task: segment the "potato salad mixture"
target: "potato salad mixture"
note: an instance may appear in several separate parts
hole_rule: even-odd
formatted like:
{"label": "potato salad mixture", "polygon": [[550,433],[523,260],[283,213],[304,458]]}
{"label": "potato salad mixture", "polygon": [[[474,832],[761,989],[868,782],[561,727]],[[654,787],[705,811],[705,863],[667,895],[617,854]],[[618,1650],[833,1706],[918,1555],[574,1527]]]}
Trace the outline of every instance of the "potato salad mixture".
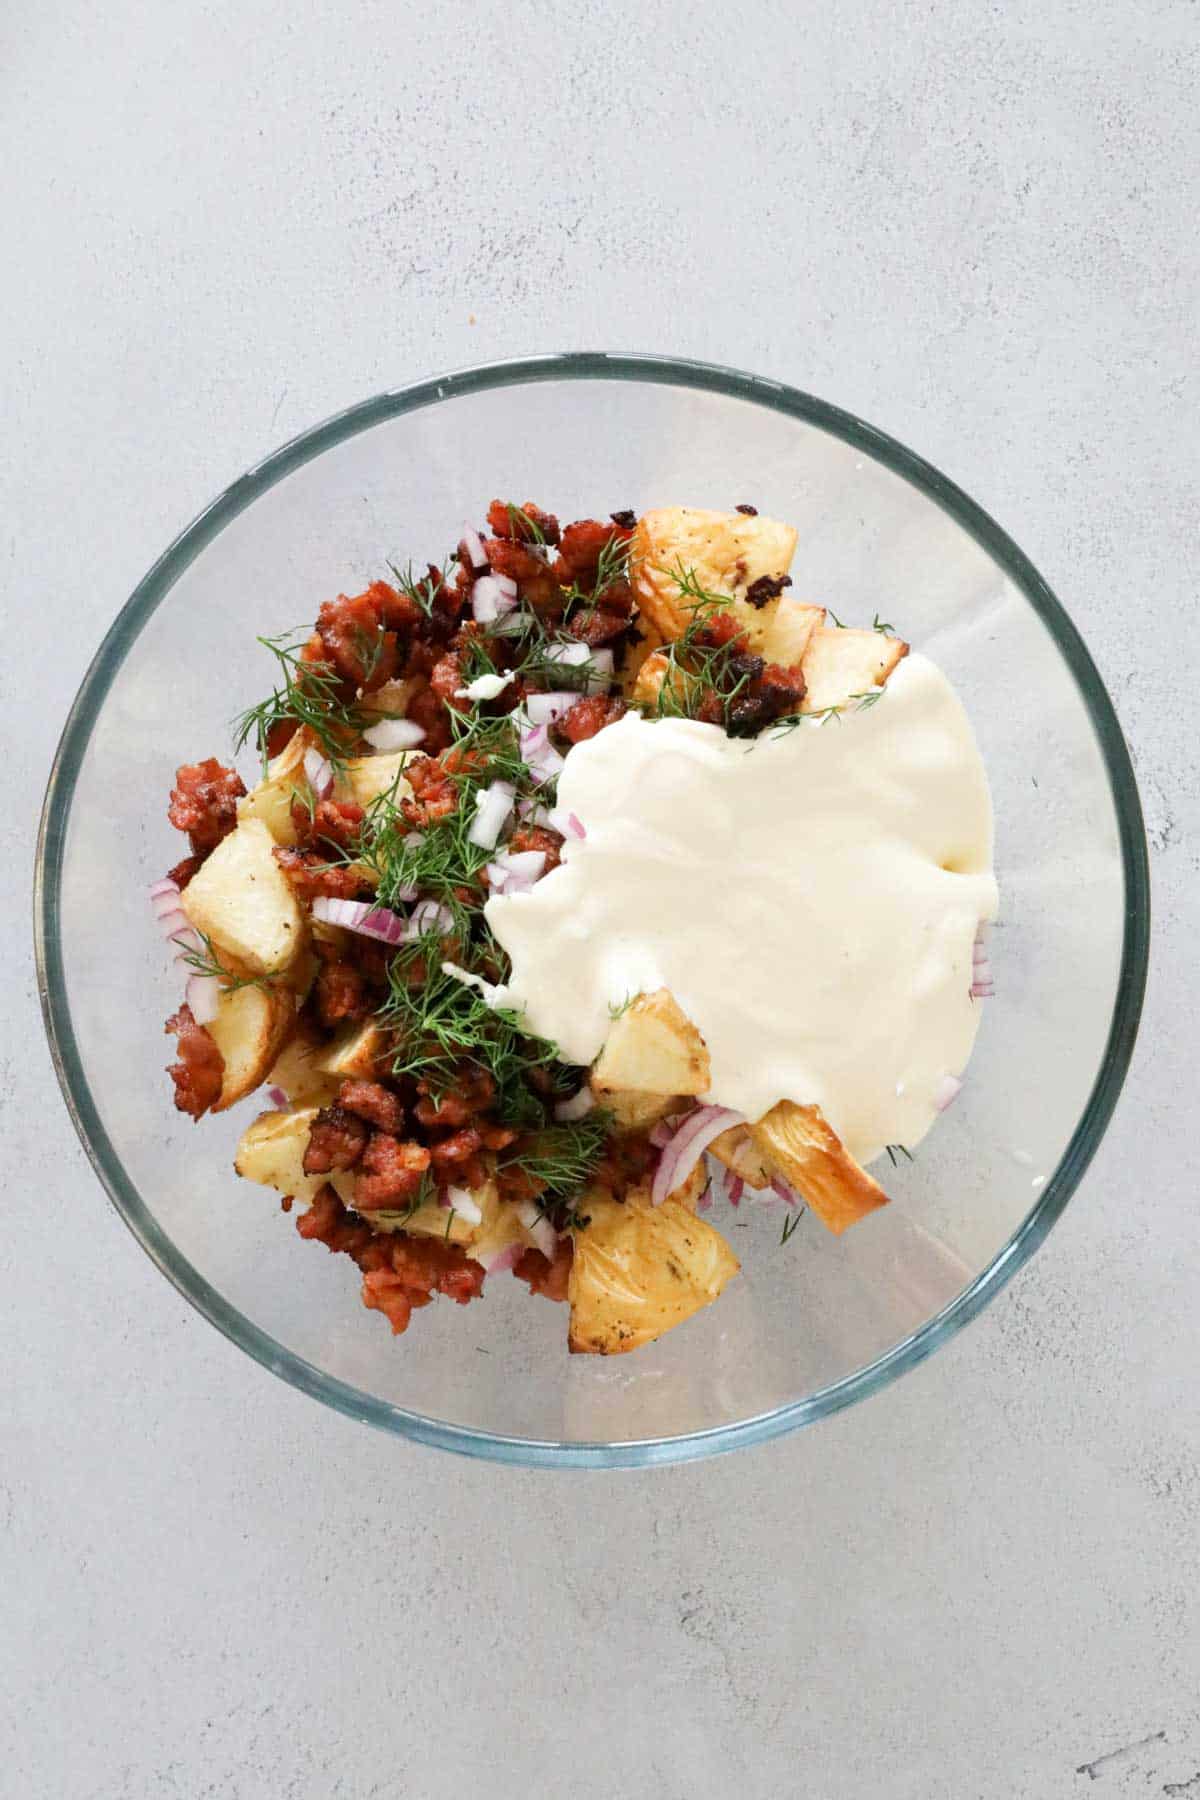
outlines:
{"label": "potato salad mixture", "polygon": [[235,749],[256,748],[261,776],[251,789],[215,757],[179,768],[168,814],[192,852],[150,891],[157,921],[187,972],[186,999],[173,1016],[175,1106],[197,1120],[263,1090],[268,1105],[241,1134],[236,1171],[279,1192],[300,1233],[357,1264],[363,1301],[400,1332],[438,1294],[466,1305],[502,1270],[569,1308],[569,1349],[607,1355],[644,1346],[715,1300],[740,1267],[713,1214],[744,1206],[775,1209],[786,1244],[806,1210],[836,1233],[889,1202],[867,1164],[906,1157],[958,1091],[991,982],[982,932],[995,911],[990,794],[969,724],[945,676],[879,620],[857,629],[789,593],[796,532],[742,504],[729,514],[678,507],[564,525],[537,506],[495,502],[447,560],[323,603],[313,629],[260,641],[275,661],[273,692],[237,722]]}

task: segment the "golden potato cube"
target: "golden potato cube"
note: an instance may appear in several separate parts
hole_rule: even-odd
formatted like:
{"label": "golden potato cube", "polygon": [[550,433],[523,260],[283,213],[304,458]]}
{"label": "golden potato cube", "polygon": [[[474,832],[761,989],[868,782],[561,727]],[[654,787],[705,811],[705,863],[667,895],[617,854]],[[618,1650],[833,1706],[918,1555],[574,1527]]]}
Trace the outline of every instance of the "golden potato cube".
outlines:
{"label": "golden potato cube", "polygon": [[854,697],[881,687],[908,651],[908,644],[884,633],[873,630],[820,627],[813,632],[800,663],[807,687],[801,710],[808,713],[824,712],[833,707],[841,707]]}
{"label": "golden potato cube", "polygon": [[803,659],[813,635],[824,623],[827,610],[823,607],[804,604],[785,592],[763,611],[761,636],[755,648],[766,660],[790,668],[803,665]]}
{"label": "golden potato cube", "polygon": [[663,1096],[696,1095],[707,1091],[710,1081],[709,1056],[701,1036],[666,988],[638,998],[614,1021],[591,1076],[591,1087],[600,1096],[627,1089]]}
{"label": "golden potato cube", "polygon": [[298,834],[291,810],[293,797],[298,793],[306,799],[310,790],[303,772],[304,755],[311,742],[310,734],[302,728],[296,731],[281,752],[268,763],[264,779],[238,802],[238,821],[258,820],[265,825],[276,843],[286,847],[296,846]]}
{"label": "golden potato cube", "polygon": [[372,1019],[362,1023],[352,1024],[337,1035],[318,1057],[315,1066],[321,1073],[338,1081],[352,1078],[371,1079],[375,1078],[377,1062],[384,1052],[386,1045],[384,1033]]}
{"label": "golden potato cube", "polygon": [[402,774],[405,764],[419,753],[412,751],[389,752],[348,759],[345,767],[345,777],[352,800],[365,809],[380,795],[390,795],[397,805],[404,798],[411,796],[411,787]]}
{"label": "golden potato cube", "polygon": [[788,573],[798,536],[793,527],[765,517],[674,507],[648,512],[637,523],[631,555],[632,581],[639,608],[666,642],[678,637],[690,620],[695,601],[680,590],[679,572],[690,573],[704,592],[728,597],[728,609],[739,619],[754,651],[759,649],[777,602],[757,608],[745,600],[746,591],[761,577],[777,579]]}
{"label": "golden potato cube", "polygon": [[617,1131],[628,1132],[647,1129],[684,1104],[678,1096],[619,1089],[597,1093],[598,1102],[612,1114]]}
{"label": "golden potato cube", "polygon": [[783,1177],[803,1198],[828,1228],[837,1235],[872,1211],[889,1203],[889,1197],[847,1152],[819,1109],[783,1100],[749,1130],[769,1169]]}
{"label": "golden potato cube", "polygon": [[293,995],[285,989],[249,985],[221,992],[216,1017],[206,1026],[224,1059],[221,1094],[211,1110],[217,1112],[225,1110],[263,1084],[294,1022],[295,1004]]}
{"label": "golden potato cube", "polygon": [[345,1205],[353,1205],[353,1172],[312,1175],[304,1174],[303,1159],[308,1145],[310,1129],[318,1110],[315,1105],[297,1109],[265,1112],[257,1117],[243,1134],[235,1154],[234,1167],[239,1175],[292,1197],[307,1206],[325,1184],[333,1185]]}
{"label": "golden potato cube", "polygon": [[308,1028],[302,1027],[285,1046],[267,1075],[267,1083],[282,1090],[293,1105],[328,1104],[337,1092],[339,1080],[320,1067],[320,1060],[328,1049],[326,1043]]}
{"label": "golden potato cube", "polygon": [[637,1197],[626,1202],[600,1201],[589,1204],[590,1224],[574,1233],[574,1254],[568,1289],[570,1313],[569,1348],[573,1353],[624,1354],[656,1339],[714,1301],[741,1265],[720,1233],[673,1198],[656,1208]]}
{"label": "golden potato cube", "polygon": [[709,1146],[709,1152],[736,1176],[757,1189],[769,1186],[772,1171],[768,1166],[761,1150],[754,1141],[748,1125],[736,1125],[720,1134]]}
{"label": "golden potato cube", "polygon": [[305,942],[303,917],[297,899],[273,856],[274,838],[262,820],[248,818],[218,844],[182,893],[181,906],[193,926],[211,939],[215,947],[255,974],[272,974],[287,968]]}

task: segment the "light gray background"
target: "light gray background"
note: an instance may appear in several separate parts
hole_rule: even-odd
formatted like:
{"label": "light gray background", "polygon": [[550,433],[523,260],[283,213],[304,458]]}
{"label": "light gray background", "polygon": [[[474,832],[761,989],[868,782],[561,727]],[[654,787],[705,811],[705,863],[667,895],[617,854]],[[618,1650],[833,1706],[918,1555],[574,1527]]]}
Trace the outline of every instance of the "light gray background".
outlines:
{"label": "light gray background", "polygon": [[[5,1035],[0,1444],[0,1790],[24,1800],[298,1800],[459,1794],[931,1800],[1200,1794],[1195,1097],[1197,786],[1197,5],[1185,3],[930,5],[442,4],[7,2],[0,26],[0,520]],[[1138,763],[1156,876],[1156,967],[1135,1068],[1115,1123],[1076,1201],[1033,1265],[967,1335],[885,1395],[805,1435],[717,1463],[634,1476],[536,1475],[465,1463],[369,1434],[278,1383],[200,1322],[152,1268],[106,1203],[68,1126],[41,1037],[27,927],[34,818],[59,724],[102,631],[150,561],[218,488],[286,437],[350,401],[450,365],[570,346],[653,349],[731,362],[808,388],[874,420],[949,471],[1011,530],[1067,602],[1106,674]]]}

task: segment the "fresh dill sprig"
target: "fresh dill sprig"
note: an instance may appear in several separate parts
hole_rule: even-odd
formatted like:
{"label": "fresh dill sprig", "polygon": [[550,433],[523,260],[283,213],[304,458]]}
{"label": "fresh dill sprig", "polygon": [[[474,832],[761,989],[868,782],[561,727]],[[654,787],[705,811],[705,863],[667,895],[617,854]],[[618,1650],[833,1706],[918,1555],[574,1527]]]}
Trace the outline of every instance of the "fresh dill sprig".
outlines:
{"label": "fresh dill sprig", "polygon": [[476,795],[494,781],[508,781],[519,790],[530,786],[530,771],[522,759],[512,717],[473,717],[451,712],[452,729],[461,767],[448,774],[457,791],[457,803],[449,813],[417,829],[411,829],[401,810],[407,787],[402,768],[389,790],[372,798],[356,845],[344,854],[345,860],[367,866],[374,874],[379,904],[393,907],[407,891],[415,888],[419,894],[449,906],[458,929],[466,929],[470,908],[461,891],[478,891],[478,877],[495,852],[472,842],[469,835],[477,812]]}
{"label": "fresh dill sprig", "polygon": [[203,946],[203,951],[181,948],[181,959],[192,973],[207,977],[216,977],[220,982],[224,992],[231,993],[250,987],[270,988],[270,982],[263,976],[241,976],[233,973],[218,958],[210,936],[203,932],[197,932]]}
{"label": "fresh dill sprig", "polygon": [[844,623],[831,607],[826,606],[826,611],[827,615],[832,621],[835,628],[840,629],[847,629]]}
{"label": "fresh dill sprig", "polygon": [[780,1247],[785,1246],[796,1231],[804,1215],[806,1209],[802,1207],[791,1213],[784,1223],[780,1241]]}
{"label": "fresh dill sprig", "polygon": [[544,547],[546,543],[545,535],[537,521],[521,508],[510,502],[505,502],[505,509],[508,519],[511,536],[516,541],[532,542]]}
{"label": "fresh dill sprig", "polygon": [[618,1004],[610,1002],[608,1007],[609,1017],[614,1021],[620,1018],[629,1010],[637,996],[633,994],[627,994],[624,1000]]}
{"label": "fresh dill sprig", "polygon": [[411,559],[402,571],[397,564],[389,561],[388,565],[398,589],[414,603],[425,617],[432,617],[433,601],[440,585],[446,582],[455,558],[450,556],[442,565],[440,573],[434,574],[434,565],[429,565],[429,570],[423,578],[418,578],[414,573]]}
{"label": "fresh dill sprig", "polygon": [[584,1186],[599,1160],[612,1127],[612,1116],[604,1109],[596,1109],[580,1120],[547,1124],[519,1140],[508,1155],[501,1155],[500,1167],[517,1166],[533,1180],[543,1184],[539,1204],[544,1211],[558,1199],[577,1192]]}
{"label": "fresh dill sprig", "polygon": [[656,699],[657,716],[694,718],[709,694],[716,694],[728,730],[733,703],[763,670],[763,660],[747,651],[741,635],[729,642],[715,645],[705,642],[704,635],[714,612],[728,610],[731,597],[706,590],[693,570],[679,562],[673,570],[660,570],[676,583],[681,599],[688,600],[691,617],[681,634],[663,649],[667,665]]}
{"label": "fresh dill sprig", "polygon": [[273,729],[283,722],[307,728],[335,769],[345,766],[348,741],[360,737],[364,721],[355,704],[344,699],[342,678],[329,663],[302,661],[301,652],[309,633],[293,631],[274,638],[260,637],[256,640],[275,656],[282,685],[277,685],[266,699],[245,710],[233,724],[235,753],[253,739],[265,774],[269,761],[268,742]]}
{"label": "fresh dill sprig", "polygon": [[893,623],[881,621],[880,616],[876,610],[873,619],[872,628],[875,632],[886,634],[895,632]]}
{"label": "fresh dill sprig", "polygon": [[916,1160],[904,1144],[887,1144],[885,1148],[893,1167],[897,1166],[897,1156],[903,1156],[910,1164]]}
{"label": "fresh dill sprig", "polygon": [[506,1123],[523,1129],[543,1126],[544,1106],[527,1081],[532,1070],[557,1074],[558,1050],[553,1043],[529,1033],[520,1017],[510,1009],[490,1007],[478,991],[443,969],[444,946],[437,932],[400,947],[389,964],[389,993],[379,1013],[382,1024],[394,1034],[393,1074],[425,1079],[434,1094],[450,1086],[466,1061],[486,1071],[496,1085],[495,1111]]}
{"label": "fresh dill sprig", "polygon": [[690,612],[721,610],[729,607],[732,596],[705,589],[694,568],[685,566],[680,557],[672,569],[659,567],[657,572],[666,576],[676,584],[680,600],[692,602],[688,608]]}
{"label": "fresh dill sprig", "polygon": [[602,603],[604,597],[613,587],[629,579],[632,538],[623,538],[615,533],[604,542],[598,557],[594,579],[587,588],[575,582],[568,588],[562,588],[564,621],[577,609],[594,607]]}
{"label": "fresh dill sprig", "polygon": [[812,712],[802,712],[786,714],[774,721],[771,730],[773,736],[782,735],[795,730],[807,723],[825,725],[833,719],[841,720],[843,714],[851,710],[858,712],[869,710],[883,698],[887,690],[885,686],[851,694],[845,702]]}

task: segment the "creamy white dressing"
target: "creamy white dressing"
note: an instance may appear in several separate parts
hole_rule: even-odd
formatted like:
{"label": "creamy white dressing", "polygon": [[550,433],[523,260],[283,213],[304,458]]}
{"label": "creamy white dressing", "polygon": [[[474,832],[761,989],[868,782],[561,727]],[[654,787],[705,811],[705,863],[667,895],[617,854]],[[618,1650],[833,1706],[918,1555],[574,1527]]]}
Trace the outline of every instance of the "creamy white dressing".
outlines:
{"label": "creamy white dressing", "polygon": [[566,1060],[590,1065],[604,1044],[614,1009],[634,995],[666,987],[702,1033],[711,1061],[710,1099],[757,1120],[782,1098],[819,1106],[852,1155],[866,1163],[889,1143],[913,1146],[933,1124],[938,1085],[966,1068],[984,1006],[969,997],[976,926],[996,913],[991,804],[985,772],[965,711],[943,673],[924,656],[910,655],[896,669],[878,703],[781,734],[734,740],[715,727],[675,718],[651,721],[633,713],[569,751],[558,785],[558,806],[581,820],[587,837],[565,842],[562,863],[527,893],[489,899],[484,916],[512,960],[512,979],[498,1000],[522,1010],[531,1029],[555,1041]]}

